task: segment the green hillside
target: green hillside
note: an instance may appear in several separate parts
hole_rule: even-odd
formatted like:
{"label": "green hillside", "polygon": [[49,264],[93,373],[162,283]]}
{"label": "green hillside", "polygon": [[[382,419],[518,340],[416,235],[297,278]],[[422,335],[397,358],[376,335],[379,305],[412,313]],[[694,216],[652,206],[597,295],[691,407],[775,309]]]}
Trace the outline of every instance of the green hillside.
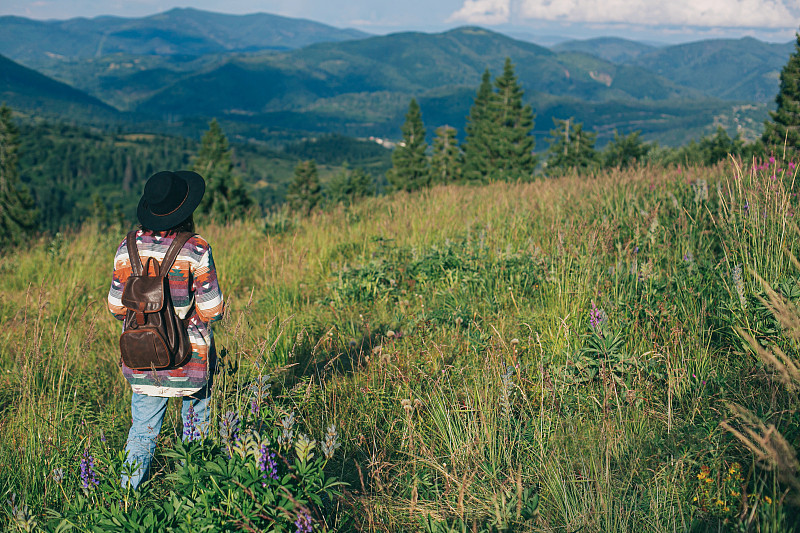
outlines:
{"label": "green hillside", "polygon": [[461,28],[440,34],[403,33],[352,41],[316,45],[284,53],[233,58],[223,65],[180,80],[139,104],[136,110],[151,113],[203,114],[260,113],[278,110],[297,110],[320,99],[354,93],[392,92],[414,94],[449,86],[475,87],[484,69],[498,70],[507,56],[515,63],[520,81],[527,91],[536,91],[596,101],[613,98],[662,99],[673,97],[697,97],[700,93],[676,85],[637,67],[620,66],[583,54],[572,53],[557,55],[542,47],[478,28]]}
{"label": "green hillside", "polygon": [[126,18],[106,16],[89,19],[78,18],[61,21],[38,21],[12,16],[0,17],[0,53],[38,69],[39,62],[50,58],[65,59],[88,58],[117,53],[148,55],[200,55],[236,51],[297,48],[318,42],[361,38],[368,34],[354,30],[343,30],[308,20],[283,17],[264,13],[245,15],[233,15],[209,12],[191,8],[176,8],[169,11],[141,18]]}
{"label": "green hillside", "polygon": [[558,52],[579,52],[589,54],[614,63],[625,63],[635,59],[645,54],[651,53],[657,50],[658,47],[622,38],[601,37],[592,39],[578,40],[572,40],[557,44],[551,47],[551,50]]}
{"label": "green hillside", "polygon": [[776,44],[763,42],[747,37],[740,39],[722,39],[694,42],[660,48],[633,59],[630,63],[647,69],[683,86],[691,87],[723,99],[755,102],[772,103],[778,90],[780,72],[794,49],[794,43]]}
{"label": "green hillside", "polygon": [[70,86],[47,77],[34,70],[25,67],[5,57],[0,56],[0,101],[36,117],[44,117],[64,119],[80,119],[91,122],[107,122],[120,119],[117,110],[95,98]]}
{"label": "green hillside", "polygon": [[170,401],[154,461],[152,481],[135,494],[120,487],[121,458],[130,425],[131,391],[119,368],[119,324],[106,311],[113,253],[129,226],[85,226],[81,231],[36,239],[12,253],[0,252],[0,443],[0,493],[16,495],[3,518],[13,531],[35,522],[39,530],[188,531],[299,531],[366,532],[528,532],[545,533],[795,532],[800,526],[800,359],[797,352],[800,291],[796,185],[788,160],[753,168],[644,168],[523,183],[441,187],[368,200],[351,207],[291,219],[278,228],[263,219],[197,227],[212,246],[226,317],[213,325],[220,366],[213,385],[211,429],[195,441],[185,438],[179,402]]}

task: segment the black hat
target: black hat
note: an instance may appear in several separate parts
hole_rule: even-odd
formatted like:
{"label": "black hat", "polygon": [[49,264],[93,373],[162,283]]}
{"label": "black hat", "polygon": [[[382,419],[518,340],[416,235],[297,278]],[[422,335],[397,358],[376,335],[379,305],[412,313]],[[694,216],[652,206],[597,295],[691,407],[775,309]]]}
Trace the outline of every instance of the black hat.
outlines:
{"label": "black hat", "polygon": [[142,197],[138,205],[137,216],[143,227],[156,231],[163,231],[176,226],[188,218],[194,211],[199,204],[205,192],[205,181],[200,175],[192,171],[163,171],[155,174],[149,178],[145,185]]}

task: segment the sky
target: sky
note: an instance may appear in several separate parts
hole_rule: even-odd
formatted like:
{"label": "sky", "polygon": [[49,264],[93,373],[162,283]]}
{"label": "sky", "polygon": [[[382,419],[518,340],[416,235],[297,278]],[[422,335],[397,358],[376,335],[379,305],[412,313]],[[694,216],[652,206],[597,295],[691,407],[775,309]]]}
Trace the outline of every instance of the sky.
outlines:
{"label": "sky", "polygon": [[792,40],[800,22],[800,0],[387,0],[95,0],[1,0],[0,15],[16,15],[37,19],[62,19],[108,15],[131,17],[146,16],[176,7],[187,7],[232,14],[263,12],[313,20],[338,27],[355,28],[375,35],[403,31],[441,31],[462,25],[479,25],[545,44],[565,38],[589,38],[601,36],[615,36],[656,43],[675,43],[711,38],[735,38],[751,36],[767,41],[782,42]]}

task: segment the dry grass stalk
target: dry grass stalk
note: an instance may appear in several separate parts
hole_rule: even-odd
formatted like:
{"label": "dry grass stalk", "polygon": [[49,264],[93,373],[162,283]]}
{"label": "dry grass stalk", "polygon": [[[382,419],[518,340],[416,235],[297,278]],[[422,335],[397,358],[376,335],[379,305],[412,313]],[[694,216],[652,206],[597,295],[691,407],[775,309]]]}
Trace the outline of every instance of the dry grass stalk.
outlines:
{"label": "dry grass stalk", "polygon": [[[794,449],[773,424],[767,425],[752,412],[737,404],[730,403],[728,406],[734,419],[722,421],[720,425],[732,434],[749,449],[753,452],[760,466],[777,474],[779,480],[793,489],[794,493],[793,498],[800,504],[800,464]],[[739,420],[738,428],[732,424],[733,420]]]}

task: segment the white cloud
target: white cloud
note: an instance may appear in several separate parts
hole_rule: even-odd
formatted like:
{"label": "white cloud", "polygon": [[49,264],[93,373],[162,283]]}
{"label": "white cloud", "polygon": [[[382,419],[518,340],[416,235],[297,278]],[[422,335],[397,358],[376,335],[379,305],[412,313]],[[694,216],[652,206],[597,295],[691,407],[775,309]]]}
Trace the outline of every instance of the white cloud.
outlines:
{"label": "white cloud", "polygon": [[518,14],[524,18],[578,22],[613,22],[633,24],[656,25],[778,28],[796,27],[798,22],[797,0],[578,0],[518,0]]}
{"label": "white cloud", "polygon": [[680,26],[746,28],[796,28],[800,22],[800,0],[463,0],[463,6],[451,15],[448,20],[480,24],[520,23],[522,19],[534,19],[565,22],[638,24],[653,26]]}
{"label": "white cloud", "polygon": [[511,0],[464,0],[463,6],[448,18],[446,22],[460,21],[477,24],[500,24],[509,22],[510,16],[510,8]]}

